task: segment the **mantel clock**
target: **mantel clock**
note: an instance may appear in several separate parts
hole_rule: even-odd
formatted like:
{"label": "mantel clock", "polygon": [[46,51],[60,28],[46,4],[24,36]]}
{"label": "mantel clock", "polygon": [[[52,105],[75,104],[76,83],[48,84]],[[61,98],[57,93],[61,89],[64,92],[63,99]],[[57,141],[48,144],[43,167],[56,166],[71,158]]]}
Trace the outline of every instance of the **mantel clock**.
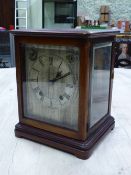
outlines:
{"label": "mantel clock", "polygon": [[82,159],[87,159],[91,153],[94,147],[101,139],[105,135],[114,128],[114,118],[110,115],[112,87],[113,71],[113,63],[111,56],[112,41],[114,40],[115,34],[109,31],[101,32],[92,32],[81,30],[73,29],[71,30],[50,30],[32,31],[34,30],[26,31],[12,31],[15,43],[16,63],[17,84],[19,117],[19,122],[15,128],[15,133],[17,137],[23,137],[64,151],[73,154]]}

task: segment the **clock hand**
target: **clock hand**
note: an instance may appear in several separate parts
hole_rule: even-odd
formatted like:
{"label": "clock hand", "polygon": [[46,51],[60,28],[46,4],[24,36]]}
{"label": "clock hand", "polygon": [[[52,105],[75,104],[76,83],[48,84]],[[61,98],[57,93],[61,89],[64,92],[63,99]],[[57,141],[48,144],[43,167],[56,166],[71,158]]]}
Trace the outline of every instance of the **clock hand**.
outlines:
{"label": "clock hand", "polygon": [[61,60],[60,64],[59,64],[57,72],[55,78],[61,77],[62,71],[59,71],[60,68],[63,62],[63,60]]}
{"label": "clock hand", "polygon": [[53,57],[51,56],[49,56],[49,66],[48,79],[50,80],[52,72],[53,64]]}
{"label": "clock hand", "polygon": [[56,78],[58,78],[62,76],[62,71],[58,71],[55,77]]}
{"label": "clock hand", "polygon": [[49,82],[56,82],[56,81],[66,77],[70,75],[72,73],[69,72],[59,77],[57,77],[53,79],[49,80]]}
{"label": "clock hand", "polygon": [[58,70],[59,70],[62,64],[63,60],[62,60],[58,68]]}
{"label": "clock hand", "polygon": [[51,55],[49,58],[49,64],[52,65],[53,65],[53,57]]}

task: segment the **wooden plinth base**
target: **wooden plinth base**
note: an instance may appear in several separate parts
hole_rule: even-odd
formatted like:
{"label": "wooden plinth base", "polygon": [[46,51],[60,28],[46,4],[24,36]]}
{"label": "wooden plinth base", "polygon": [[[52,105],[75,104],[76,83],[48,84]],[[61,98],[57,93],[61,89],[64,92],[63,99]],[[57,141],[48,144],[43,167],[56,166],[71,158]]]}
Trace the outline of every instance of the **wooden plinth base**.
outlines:
{"label": "wooden plinth base", "polygon": [[113,117],[107,117],[107,118],[94,133],[89,136],[87,140],[83,141],[72,139],[59,135],[39,129],[19,123],[15,126],[15,135],[18,137],[22,137],[38,142],[61,150],[72,154],[78,157],[78,158],[85,159],[89,158],[93,150],[98,143],[108,132],[114,128],[115,122]]}

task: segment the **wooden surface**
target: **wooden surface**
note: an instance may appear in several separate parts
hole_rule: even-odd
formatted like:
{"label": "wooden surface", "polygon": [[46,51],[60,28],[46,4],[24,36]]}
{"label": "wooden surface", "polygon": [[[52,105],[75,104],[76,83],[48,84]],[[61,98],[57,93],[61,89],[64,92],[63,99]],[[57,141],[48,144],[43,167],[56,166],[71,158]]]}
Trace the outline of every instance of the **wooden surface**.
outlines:
{"label": "wooden surface", "polygon": [[114,85],[113,89],[112,108],[112,114],[115,118],[116,122],[116,127],[103,141],[95,150],[90,158],[86,160],[81,160],[69,154],[28,140],[17,138],[14,135],[14,129],[15,125],[18,121],[18,117],[17,98],[16,91],[15,68],[11,68],[7,69],[0,69],[0,174],[7,175],[61,175],[88,175],[130,175],[131,173],[131,119],[130,115],[131,107],[131,70],[127,69],[115,69]]}

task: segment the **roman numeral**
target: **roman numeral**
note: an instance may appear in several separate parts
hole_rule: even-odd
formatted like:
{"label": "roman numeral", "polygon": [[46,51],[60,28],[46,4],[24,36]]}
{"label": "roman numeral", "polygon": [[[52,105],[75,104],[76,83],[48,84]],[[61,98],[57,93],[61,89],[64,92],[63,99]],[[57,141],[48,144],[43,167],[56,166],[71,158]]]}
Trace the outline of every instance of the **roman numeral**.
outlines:
{"label": "roman numeral", "polygon": [[39,93],[40,92],[40,88],[38,86],[33,89],[35,93]]}
{"label": "roman numeral", "polygon": [[63,96],[68,100],[70,99],[70,95],[69,95],[65,93],[64,94]]}
{"label": "roman numeral", "polygon": [[44,66],[43,60],[40,58],[39,61],[42,66]]}
{"label": "roman numeral", "polygon": [[59,98],[61,100],[63,100],[64,99],[62,95],[60,95]]}
{"label": "roman numeral", "polygon": [[37,68],[32,67],[33,70],[38,72],[39,74],[39,70],[35,69]]}
{"label": "roman numeral", "polygon": [[52,65],[53,63],[53,57],[50,56],[49,59],[49,64]]}
{"label": "roman numeral", "polygon": [[67,84],[66,87],[73,88],[74,86],[70,84]]}
{"label": "roman numeral", "polygon": [[38,79],[29,79],[29,81],[38,82]]}

